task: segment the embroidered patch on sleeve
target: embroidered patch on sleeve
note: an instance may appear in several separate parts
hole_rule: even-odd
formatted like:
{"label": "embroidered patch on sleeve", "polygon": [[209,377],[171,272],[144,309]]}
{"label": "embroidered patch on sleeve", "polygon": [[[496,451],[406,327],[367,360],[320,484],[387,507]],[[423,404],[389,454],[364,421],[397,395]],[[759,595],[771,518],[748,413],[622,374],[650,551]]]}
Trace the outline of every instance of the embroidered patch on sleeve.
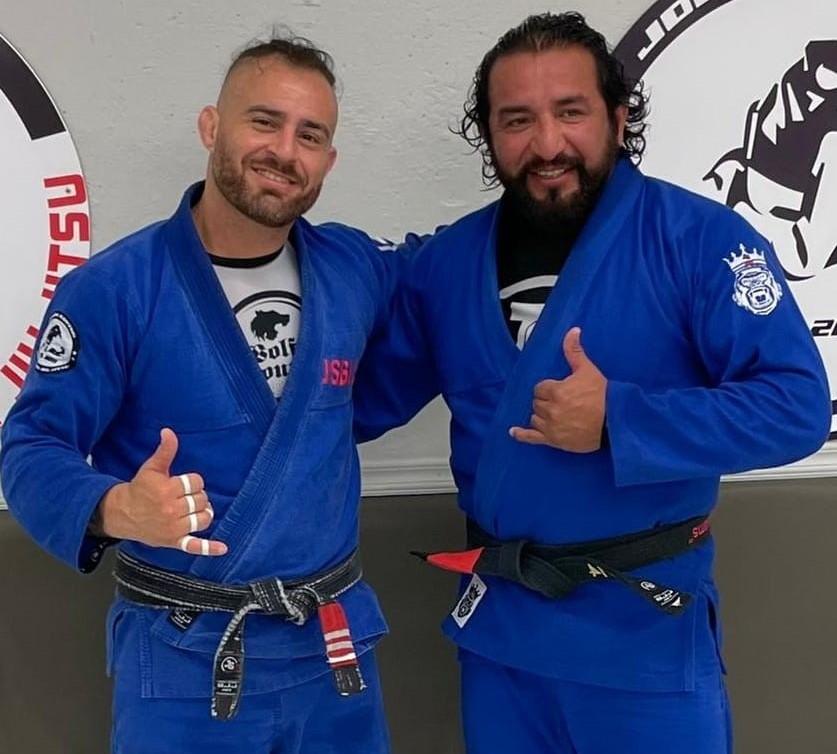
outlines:
{"label": "embroidered patch on sleeve", "polygon": [[450,615],[460,628],[464,626],[470,618],[487,591],[487,587],[477,574],[474,574],[464,593]]}
{"label": "embroidered patch on sleeve", "polygon": [[765,261],[765,254],[755,249],[748,251],[742,243],[739,254],[732,252],[731,257],[723,259],[735,275],[732,300],[739,306],[756,315],[765,316],[774,311],[783,294],[783,290]]}
{"label": "embroidered patch on sleeve", "polygon": [[74,327],[68,318],[62,313],[54,312],[44,327],[38,350],[36,364],[36,370],[41,372],[50,373],[65,371],[73,367],[77,359],[79,348],[79,341]]}

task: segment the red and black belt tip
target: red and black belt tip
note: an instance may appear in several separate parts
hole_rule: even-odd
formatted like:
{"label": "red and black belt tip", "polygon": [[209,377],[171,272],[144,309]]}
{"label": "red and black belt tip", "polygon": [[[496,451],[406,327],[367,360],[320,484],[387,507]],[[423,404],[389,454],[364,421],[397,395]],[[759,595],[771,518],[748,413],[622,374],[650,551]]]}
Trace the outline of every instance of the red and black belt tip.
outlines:
{"label": "red and black belt tip", "polygon": [[455,552],[442,552],[430,553],[411,550],[411,554],[430,564],[442,569],[463,574],[472,574],[476,573],[477,564],[485,549],[483,546],[475,549]]}

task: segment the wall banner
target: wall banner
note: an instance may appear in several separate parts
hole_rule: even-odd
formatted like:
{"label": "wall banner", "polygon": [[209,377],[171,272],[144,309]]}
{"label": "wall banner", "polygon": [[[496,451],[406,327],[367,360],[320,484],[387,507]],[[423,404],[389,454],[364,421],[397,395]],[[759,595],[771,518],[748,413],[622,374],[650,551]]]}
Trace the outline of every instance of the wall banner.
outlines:
{"label": "wall banner", "polygon": [[[630,76],[642,79],[651,97],[647,149],[642,164],[645,173],[668,180],[733,207],[774,244],[788,283],[807,320],[828,369],[832,393],[832,406],[837,413],[837,3],[814,0],[664,0],[655,3],[628,31],[615,50]],[[831,439],[837,439],[837,419],[833,419]]]}
{"label": "wall banner", "polygon": [[58,109],[29,65],[4,38],[0,35],[0,150],[4,179],[0,184],[0,226],[3,230],[3,252],[0,256],[0,295],[3,305],[0,321],[0,420],[4,417],[14,401],[29,367],[40,322],[57,283],[63,275],[90,257],[90,221],[87,194],[78,156]]}
{"label": "wall banner", "polygon": [[[2,303],[0,322],[0,423],[5,416],[17,395],[29,368],[43,315],[56,286],[63,275],[90,257],[90,221],[87,194],[78,156],[58,109],[33,71],[17,51],[0,35],[0,156],[4,180],[0,184],[0,226],[3,230],[3,250],[0,256],[0,299]],[[6,507],[0,492],[0,508]]]}

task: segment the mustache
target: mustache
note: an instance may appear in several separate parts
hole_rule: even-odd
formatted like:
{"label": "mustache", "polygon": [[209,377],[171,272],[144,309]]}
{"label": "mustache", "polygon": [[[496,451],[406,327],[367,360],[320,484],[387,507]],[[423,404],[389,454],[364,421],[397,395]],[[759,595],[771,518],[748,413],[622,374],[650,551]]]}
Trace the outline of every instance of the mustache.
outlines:
{"label": "mustache", "polygon": [[520,174],[546,169],[577,169],[584,166],[580,157],[572,157],[563,155],[559,155],[551,160],[545,160],[538,158],[534,158],[525,164],[521,169]]}

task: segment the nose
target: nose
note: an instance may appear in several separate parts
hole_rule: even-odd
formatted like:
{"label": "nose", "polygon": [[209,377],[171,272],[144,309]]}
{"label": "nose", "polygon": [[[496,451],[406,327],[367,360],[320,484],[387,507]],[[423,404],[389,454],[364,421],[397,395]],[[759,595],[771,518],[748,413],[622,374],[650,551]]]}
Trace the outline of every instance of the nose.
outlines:
{"label": "nose", "polygon": [[541,159],[545,161],[550,161],[563,152],[566,146],[566,140],[562,124],[554,118],[549,117],[539,119],[531,146],[534,153]]}
{"label": "nose", "polygon": [[287,127],[283,127],[276,130],[267,146],[269,152],[279,160],[283,162],[295,162],[297,156],[298,144],[296,137],[295,129]]}

